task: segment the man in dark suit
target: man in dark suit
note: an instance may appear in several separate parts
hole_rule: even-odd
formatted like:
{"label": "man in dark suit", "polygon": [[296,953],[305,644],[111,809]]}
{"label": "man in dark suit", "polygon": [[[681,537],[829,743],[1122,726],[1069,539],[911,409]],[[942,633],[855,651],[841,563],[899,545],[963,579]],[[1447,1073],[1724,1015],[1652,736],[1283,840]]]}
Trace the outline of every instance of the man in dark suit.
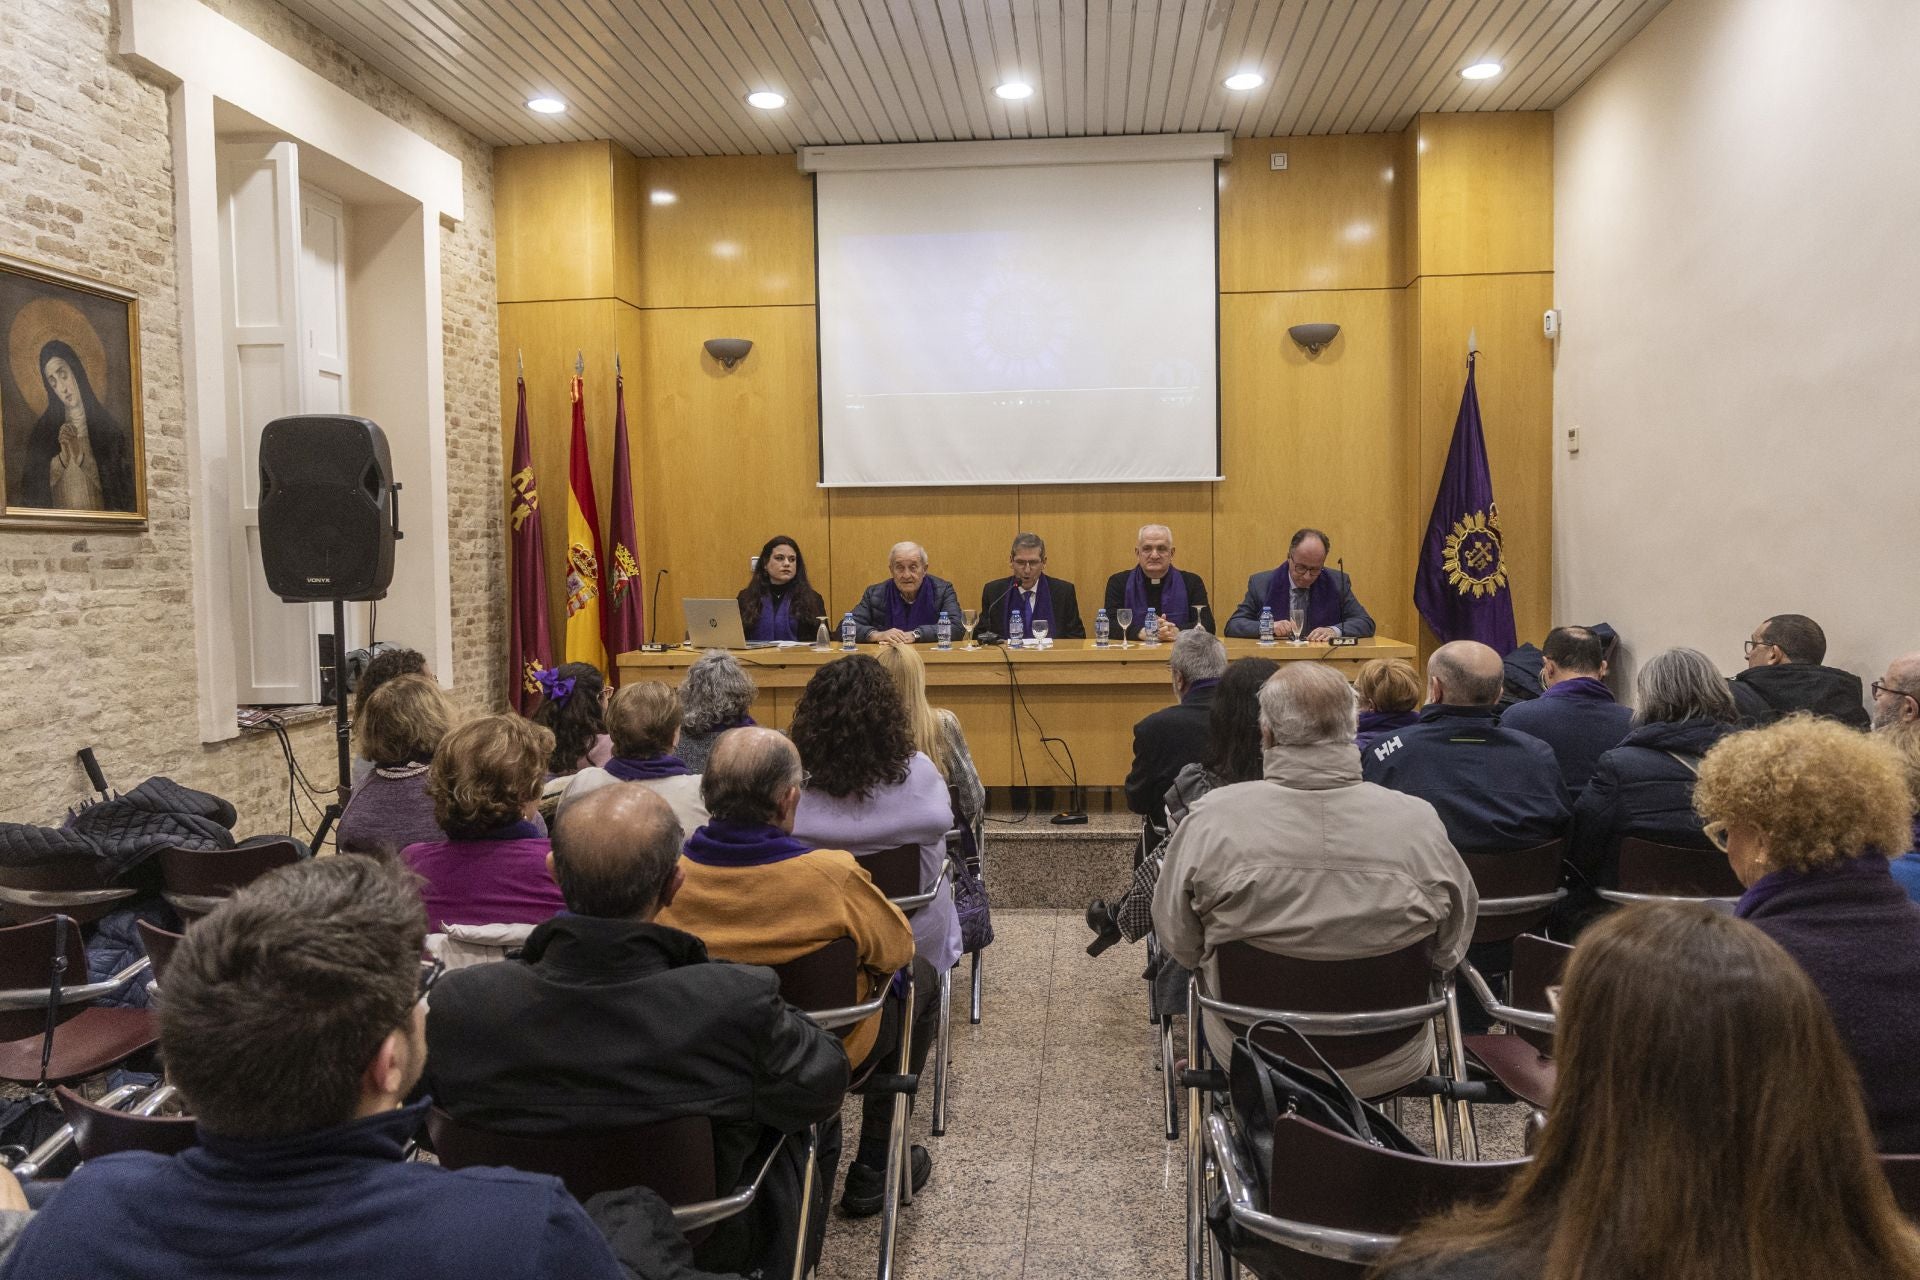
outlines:
{"label": "man in dark suit", "polygon": [[929,573],[930,560],[924,548],[915,542],[900,542],[889,549],[889,579],[869,586],[852,612],[858,642],[907,644],[935,642],[939,615],[945,612],[956,635],[963,625],[962,612],[952,583]]}
{"label": "man in dark suit", "polygon": [[1226,672],[1228,663],[1224,644],[1212,635],[1196,628],[1180,632],[1172,647],[1169,662],[1176,704],[1150,714],[1135,725],[1133,763],[1125,784],[1129,809],[1165,827],[1165,794],[1182,768],[1203,758],[1207,750],[1209,721],[1215,688]]}
{"label": "man in dark suit", "polygon": [[1249,579],[1246,595],[1226,625],[1227,637],[1259,638],[1259,619],[1263,608],[1273,608],[1275,639],[1292,638],[1291,609],[1296,603],[1305,610],[1305,640],[1322,644],[1337,636],[1366,637],[1375,634],[1374,621],[1353,595],[1349,576],[1324,564],[1330,551],[1330,538],[1318,529],[1302,528],[1291,537],[1287,560],[1275,569],[1254,574]]}
{"label": "man in dark suit", "polygon": [[1147,524],[1137,532],[1135,567],[1112,575],[1106,585],[1104,604],[1115,638],[1122,632],[1116,612],[1124,606],[1133,612],[1125,633],[1127,639],[1139,639],[1148,606],[1156,610],[1159,638],[1166,643],[1176,639],[1179,631],[1196,626],[1210,634],[1215,631],[1204,582],[1199,575],[1174,568],[1174,540],[1170,529],[1162,524]]}
{"label": "man in dark suit", "polygon": [[1037,534],[1022,532],[1015,537],[1010,552],[1011,577],[988,583],[982,591],[978,628],[1004,637],[1009,635],[1008,616],[1017,610],[1023,617],[1022,634],[1031,637],[1035,619],[1047,621],[1050,637],[1083,639],[1087,634],[1078,609],[1074,584],[1045,574],[1047,560],[1045,542]]}
{"label": "man in dark suit", "polygon": [[1790,614],[1772,616],[1759,625],[1745,644],[1747,668],[1731,680],[1732,692],[1744,723],[1762,726],[1796,711],[1806,711],[1864,730],[1870,727],[1861,678],[1849,672],[1822,665],[1827,647],[1823,629],[1808,616]]}
{"label": "man in dark suit", "polygon": [[1602,639],[1588,627],[1554,627],[1543,644],[1541,678],[1545,687],[1541,696],[1509,707],[1500,718],[1501,727],[1526,733],[1547,743],[1559,761],[1566,786],[1576,801],[1593,776],[1600,757],[1620,744],[1632,727],[1632,711],[1618,703],[1604,681],[1607,668]]}

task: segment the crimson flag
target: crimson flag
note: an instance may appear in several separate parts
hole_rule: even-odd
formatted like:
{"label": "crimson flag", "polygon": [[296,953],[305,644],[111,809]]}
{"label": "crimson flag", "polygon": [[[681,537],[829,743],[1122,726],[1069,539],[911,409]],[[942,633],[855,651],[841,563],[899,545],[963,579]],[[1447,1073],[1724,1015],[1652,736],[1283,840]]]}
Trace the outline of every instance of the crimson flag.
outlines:
{"label": "crimson flag", "polygon": [[624,378],[617,373],[612,505],[608,575],[610,608],[606,618],[609,658],[637,649],[644,641],[644,610],[641,595],[641,572],[637,562],[636,522],[633,502],[628,433],[624,400]]}
{"label": "crimson flag", "polygon": [[535,674],[553,667],[553,651],[548,611],[547,581],[538,497],[532,461],[524,379],[517,379],[518,396],[512,464],[508,480],[509,532],[512,566],[510,605],[510,702],[516,711],[528,714],[542,696]]}

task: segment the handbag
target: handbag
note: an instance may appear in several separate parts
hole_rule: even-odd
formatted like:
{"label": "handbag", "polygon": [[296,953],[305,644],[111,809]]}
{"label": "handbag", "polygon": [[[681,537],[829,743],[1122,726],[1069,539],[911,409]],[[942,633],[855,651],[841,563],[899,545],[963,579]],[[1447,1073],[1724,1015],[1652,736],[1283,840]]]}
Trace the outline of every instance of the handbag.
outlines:
{"label": "handbag", "polygon": [[983,879],[972,867],[967,858],[956,853],[949,853],[949,867],[954,905],[959,918],[963,953],[978,953],[993,942],[994,935],[989,898]]}
{"label": "handbag", "polygon": [[[1357,1096],[1305,1035],[1282,1021],[1270,1019],[1255,1023],[1234,1040],[1229,1067],[1229,1089],[1236,1130],[1264,1196],[1270,1176],[1274,1126],[1283,1115],[1294,1115],[1334,1133],[1382,1148],[1408,1154],[1422,1154],[1422,1149],[1381,1112]],[[1294,1038],[1305,1051],[1304,1061],[1325,1074],[1316,1074],[1255,1037],[1268,1028],[1277,1028]]]}

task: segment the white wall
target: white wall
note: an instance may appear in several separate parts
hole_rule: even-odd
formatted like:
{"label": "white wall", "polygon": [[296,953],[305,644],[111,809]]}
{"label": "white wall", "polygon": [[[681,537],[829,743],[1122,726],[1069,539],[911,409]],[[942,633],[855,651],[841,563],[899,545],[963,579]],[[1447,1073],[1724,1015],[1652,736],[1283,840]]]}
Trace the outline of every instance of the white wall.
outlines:
{"label": "white wall", "polygon": [[1555,451],[1554,618],[1613,623],[1640,659],[1680,643],[1704,649],[1729,672],[1742,666],[1741,642],[1765,615],[1805,612],[1826,628],[1831,663],[1877,678],[1891,654],[1920,648],[1920,448],[1920,42],[1920,5],[1911,0],[1676,0],[1556,114],[1556,294],[1566,320],[1555,375],[1555,424],[1582,430],[1579,455]]}

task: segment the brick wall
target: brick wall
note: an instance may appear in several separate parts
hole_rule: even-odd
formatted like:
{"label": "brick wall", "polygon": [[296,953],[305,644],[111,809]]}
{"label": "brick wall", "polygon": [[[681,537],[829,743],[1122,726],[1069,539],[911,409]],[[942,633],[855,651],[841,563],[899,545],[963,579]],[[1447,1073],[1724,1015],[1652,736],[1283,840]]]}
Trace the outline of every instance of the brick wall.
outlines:
{"label": "brick wall", "polygon": [[[287,770],[276,739],[262,733],[207,747],[197,740],[191,570],[167,96],[120,59],[110,0],[5,0],[7,28],[33,38],[0,40],[0,251],[55,265],[132,290],[140,297],[142,382],[150,521],[144,534],[0,533],[0,820],[49,821],[87,790],[73,751],[93,744],[113,781],[125,787],[158,772],[226,796],[240,809],[242,834],[287,828]],[[441,233],[455,696],[468,706],[495,706],[501,697],[506,612],[497,587],[503,576],[490,150],[267,0],[214,0],[209,6],[462,160],[466,186],[466,221]],[[324,786],[333,778],[331,725],[325,721],[295,726],[290,736],[307,775]]]}

